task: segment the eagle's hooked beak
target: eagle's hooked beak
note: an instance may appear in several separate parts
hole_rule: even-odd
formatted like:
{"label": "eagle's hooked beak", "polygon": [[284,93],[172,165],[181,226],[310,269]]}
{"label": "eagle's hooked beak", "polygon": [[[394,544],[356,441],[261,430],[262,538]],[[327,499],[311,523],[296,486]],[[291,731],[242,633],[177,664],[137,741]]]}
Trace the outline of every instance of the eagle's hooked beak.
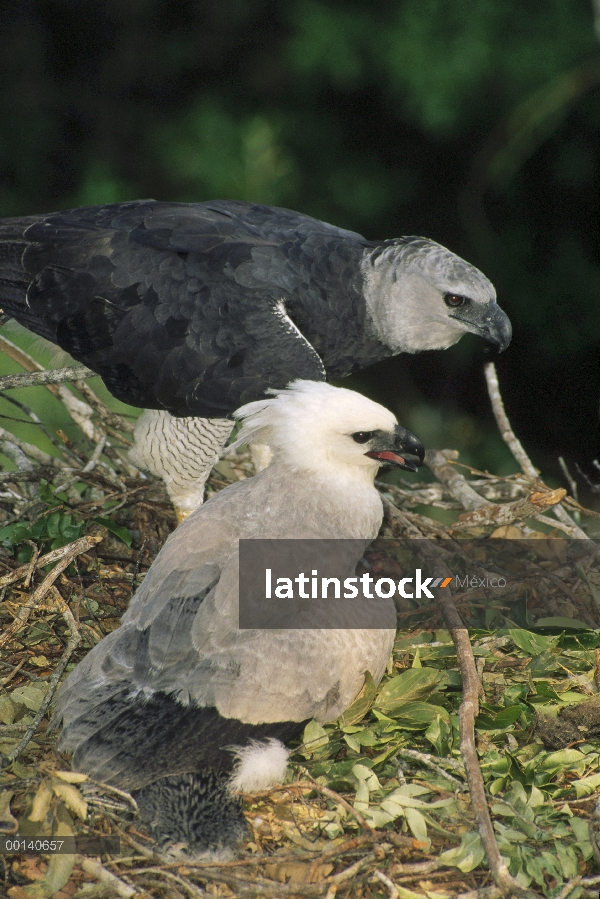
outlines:
{"label": "eagle's hooked beak", "polygon": [[423,462],[425,450],[420,440],[408,430],[396,424],[393,435],[389,434],[378,436],[372,441],[370,450],[365,454],[369,457],[378,460],[383,464],[389,464],[411,472],[416,472],[418,468]]}
{"label": "eagle's hooked beak", "polygon": [[449,317],[462,323],[469,332],[476,334],[498,348],[498,352],[502,352],[509,346],[512,336],[512,327],[509,318],[494,301],[486,306],[473,303],[460,309],[456,314],[450,314]]}

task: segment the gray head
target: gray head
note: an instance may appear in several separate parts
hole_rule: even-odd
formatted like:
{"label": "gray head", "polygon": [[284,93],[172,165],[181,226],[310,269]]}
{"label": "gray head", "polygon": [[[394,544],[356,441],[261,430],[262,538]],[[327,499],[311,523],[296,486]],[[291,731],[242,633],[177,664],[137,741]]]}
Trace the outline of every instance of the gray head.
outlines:
{"label": "gray head", "polygon": [[498,305],[494,286],[478,269],[434,241],[419,237],[407,237],[385,242],[375,250],[366,250],[361,265],[365,286],[365,297],[377,337],[396,352],[417,352],[430,349],[443,349],[455,344],[465,332],[477,334],[502,351],[509,345],[512,334],[510,321]]}

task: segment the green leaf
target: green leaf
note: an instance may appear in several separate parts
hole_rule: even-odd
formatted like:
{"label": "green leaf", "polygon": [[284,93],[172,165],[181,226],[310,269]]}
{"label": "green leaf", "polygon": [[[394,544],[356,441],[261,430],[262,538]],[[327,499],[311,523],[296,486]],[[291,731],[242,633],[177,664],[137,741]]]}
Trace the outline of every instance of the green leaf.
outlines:
{"label": "green leaf", "polygon": [[8,525],[0,529],[0,542],[13,546],[16,545],[25,539],[30,539],[32,536],[28,526],[20,523],[16,523],[14,524]]}
{"label": "green leaf", "polygon": [[449,721],[449,716],[447,712],[439,706],[422,702],[412,702],[403,706],[395,712],[393,717],[402,728],[409,730],[422,730],[428,728],[436,719],[444,717]]}
{"label": "green leaf", "polygon": [[559,637],[546,637],[521,629],[509,629],[509,633],[516,646],[522,650],[528,655],[535,657],[549,651],[555,647]]}
{"label": "green leaf", "polygon": [[386,683],[379,693],[375,705],[386,714],[409,703],[427,698],[435,689],[441,677],[440,673],[433,669],[427,668],[412,668],[393,678]]}
{"label": "green leaf", "polygon": [[429,845],[432,843],[428,837],[427,826],[426,821],[422,814],[415,808],[409,807],[405,809],[404,814],[409,827],[413,835],[416,839]]}
{"label": "green leaf", "polygon": [[578,872],[578,863],[576,855],[572,848],[563,844],[558,839],[555,843],[555,850],[562,869],[563,876],[567,880],[576,876]]}
{"label": "green leaf", "polygon": [[451,722],[439,714],[428,727],[425,733],[425,737],[434,747],[439,756],[449,756],[453,743],[453,730]]}
{"label": "green leaf", "polygon": [[53,539],[59,536],[61,519],[62,516],[60,512],[53,512],[45,519],[46,523],[46,531],[49,538]]}
{"label": "green leaf", "polygon": [[475,832],[469,832],[463,836],[460,846],[451,849],[444,852],[438,857],[438,861],[442,864],[459,868],[463,873],[467,873],[475,869],[485,859],[485,854],[479,833]]}
{"label": "green leaf", "polygon": [[594,774],[572,782],[571,786],[575,788],[577,799],[580,799],[593,793],[600,787],[600,773],[598,774]]}
{"label": "green leaf", "polygon": [[38,711],[45,697],[47,691],[47,687],[41,687],[30,684],[26,684],[18,687],[10,694],[10,698],[13,703],[23,705],[31,711]]}
{"label": "green leaf", "polygon": [[327,745],[329,741],[329,736],[326,730],[315,720],[311,720],[305,727],[303,735],[303,746],[301,752],[306,758],[310,757],[313,753]]}
{"label": "green leaf", "polygon": [[587,630],[591,630],[590,626],[584,622],[576,619],[571,619],[560,616],[553,616],[555,617],[541,618],[535,622],[536,627],[547,627],[566,628]]}
{"label": "green leaf", "polygon": [[338,719],[338,726],[342,728],[353,724],[363,719],[371,707],[377,691],[377,687],[370,673],[371,672],[365,671],[365,681],[362,689],[354,701],[344,712]]}
{"label": "green leaf", "polygon": [[586,759],[584,754],[577,750],[573,749],[563,749],[549,754],[548,756],[539,763],[539,769],[548,772],[553,772],[557,770],[565,771],[572,770],[576,771],[582,767],[585,771]]}
{"label": "green leaf", "polygon": [[112,519],[101,517],[96,517],[93,521],[105,527],[108,531],[116,536],[129,547],[131,546],[132,538],[128,529],[117,524]]}
{"label": "green leaf", "polygon": [[14,722],[17,712],[17,708],[8,695],[0,695],[0,724],[9,725]]}

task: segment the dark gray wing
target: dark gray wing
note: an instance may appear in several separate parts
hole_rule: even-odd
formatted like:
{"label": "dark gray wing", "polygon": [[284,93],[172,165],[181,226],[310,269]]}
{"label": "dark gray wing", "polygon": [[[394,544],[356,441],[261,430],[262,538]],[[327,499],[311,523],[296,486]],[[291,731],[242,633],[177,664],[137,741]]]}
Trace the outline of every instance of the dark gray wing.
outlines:
{"label": "dark gray wing", "polygon": [[54,342],[101,375],[110,391],[123,401],[145,408],[163,408],[177,415],[224,416],[246,402],[261,398],[269,387],[283,388],[294,378],[318,380],[338,376],[381,358],[381,348],[364,341],[364,306],[360,289],[359,263],[366,243],[360,236],[289,210],[228,201],[188,204],[139,201],[0,222],[0,304],[4,310],[33,331]]}

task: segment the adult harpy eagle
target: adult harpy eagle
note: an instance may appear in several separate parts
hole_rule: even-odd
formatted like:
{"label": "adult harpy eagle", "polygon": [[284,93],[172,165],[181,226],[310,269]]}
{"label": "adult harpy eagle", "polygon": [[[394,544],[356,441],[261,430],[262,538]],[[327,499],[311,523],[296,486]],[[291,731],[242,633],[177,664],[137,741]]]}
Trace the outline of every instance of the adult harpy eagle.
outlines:
{"label": "adult harpy eagle", "polygon": [[[361,690],[367,669],[378,683],[393,647],[396,617],[392,599],[383,600],[378,629],[342,628],[337,617],[333,629],[311,629],[238,630],[239,539],[248,538],[340,539],[359,541],[359,549],[347,573],[351,573],[367,542],[377,535],[382,519],[382,502],[373,480],[380,465],[391,463],[413,471],[424,457],[421,442],[398,424],[392,413],[359,394],[323,383],[298,381],[272,398],[251,403],[236,414],[245,421],[239,440],[256,440],[272,448],[273,463],[258,475],[222,490],[189,517],[168,539],[131,602],[120,627],[97,644],[66,680],[57,697],[57,715],[64,721],[60,748],[73,752],[73,767],[135,794],[145,825],[166,850],[183,842],[193,856],[234,846],[246,831],[239,805],[228,790],[256,791],[282,780],[288,757],[282,742],[301,732],[307,720],[332,721],[347,708]],[[329,601],[322,601],[315,614],[323,616]]]}
{"label": "adult harpy eagle", "polygon": [[21,324],[58,345],[101,375],[108,389],[122,401],[150,410],[137,424],[133,461],[164,478],[177,509],[188,513],[202,502],[204,482],[233,426],[227,418],[239,405],[262,398],[268,388],[284,388],[292,379],[335,380],[397,353],[447,348],[469,331],[504,349],[511,338],[510,321],[496,303],[494,287],[481,272],[435,242],[414,236],[375,242],[294,211],[233,200],[190,204],[137,201],[0,221],[0,307]]}

